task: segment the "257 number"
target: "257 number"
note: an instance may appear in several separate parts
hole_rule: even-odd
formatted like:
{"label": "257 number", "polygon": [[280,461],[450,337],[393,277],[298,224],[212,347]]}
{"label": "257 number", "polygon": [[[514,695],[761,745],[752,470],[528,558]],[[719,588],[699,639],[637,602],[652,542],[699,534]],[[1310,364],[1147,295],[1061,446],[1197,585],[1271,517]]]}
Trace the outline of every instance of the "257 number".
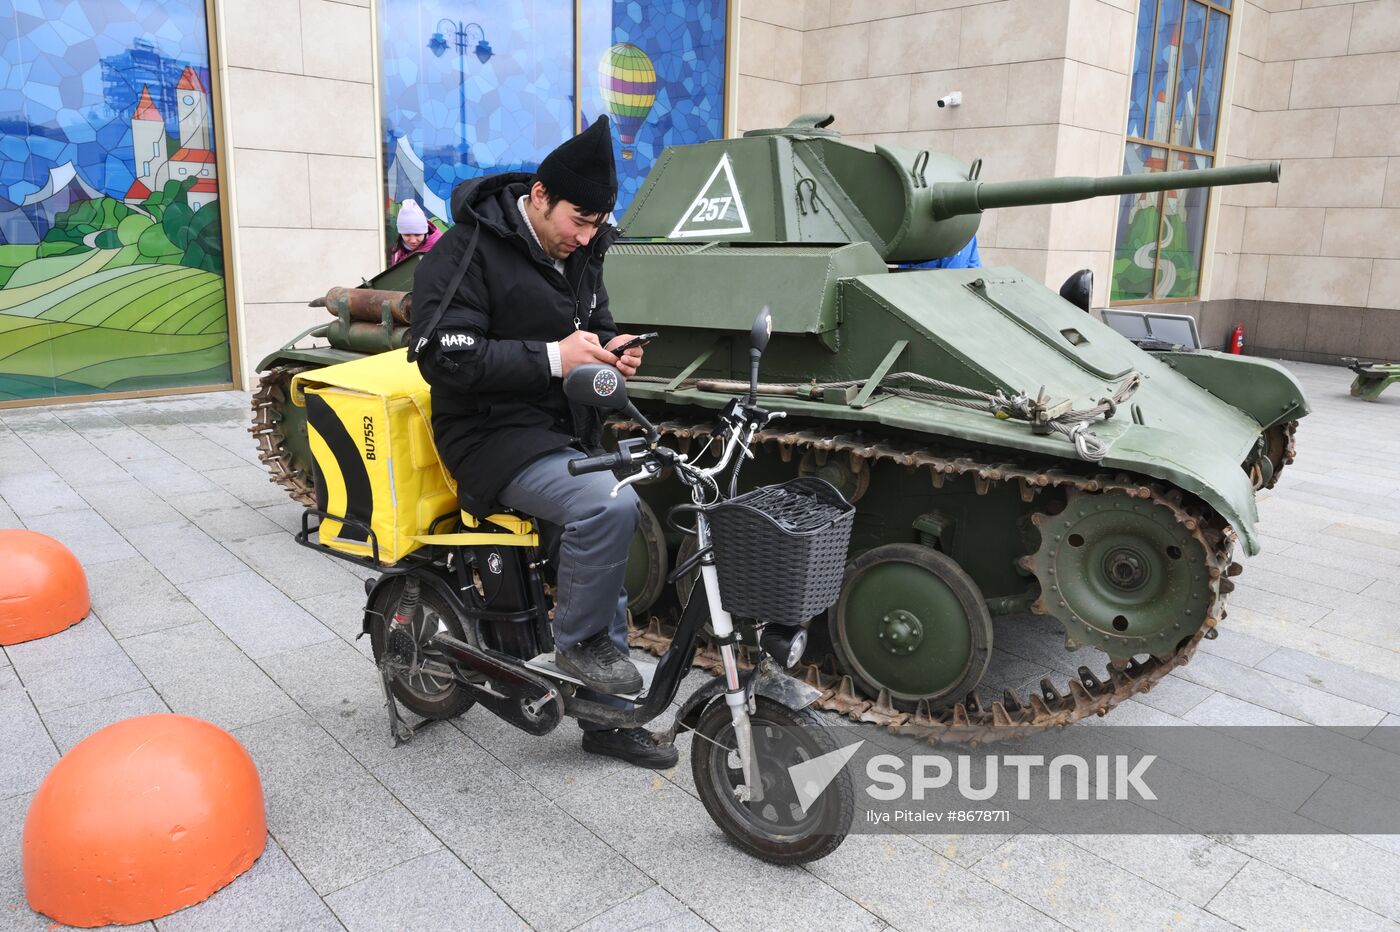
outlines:
{"label": "257 number", "polygon": [[686,222],[712,222],[724,218],[728,213],[733,200],[732,196],[723,196],[708,199],[704,198],[699,199],[694,206]]}

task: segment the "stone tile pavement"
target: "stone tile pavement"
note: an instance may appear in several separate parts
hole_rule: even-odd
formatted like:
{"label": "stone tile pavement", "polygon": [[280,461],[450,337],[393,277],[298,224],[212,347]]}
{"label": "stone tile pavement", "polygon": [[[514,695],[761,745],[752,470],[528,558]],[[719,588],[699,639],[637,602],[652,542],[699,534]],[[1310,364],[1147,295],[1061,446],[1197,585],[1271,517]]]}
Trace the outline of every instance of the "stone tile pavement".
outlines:
{"label": "stone tile pavement", "polygon": [[[24,906],[18,841],[31,795],[58,756],[98,728],[128,716],[168,710],[202,717],[232,731],[256,759],[264,782],[271,838],[254,868],[205,902],[153,923],[158,930],[456,929],[953,928],[1394,928],[1400,917],[1400,846],[1391,838],[1273,836],[939,835],[853,837],[829,859],[798,870],[751,862],[728,847],[696,798],[687,765],[655,775],[582,754],[572,726],[532,739],[479,711],[429,729],[408,747],[390,751],[368,646],[355,640],[363,591],[354,568],[294,546],[289,534],[299,513],[265,477],[246,432],[248,395],[228,393],[0,412],[0,527],[29,527],[63,540],[85,563],[93,595],[93,616],[65,633],[0,652],[0,930],[47,930],[51,923]],[[1248,561],[1222,632],[1193,662],[1115,713],[1123,722],[1400,724],[1400,393],[1370,405],[1347,397],[1346,370],[1290,362],[1309,390],[1315,412],[1300,429],[1298,460],[1260,503],[1265,552]],[[1053,626],[1018,621],[999,625],[992,682],[1015,686],[1079,667]]]}

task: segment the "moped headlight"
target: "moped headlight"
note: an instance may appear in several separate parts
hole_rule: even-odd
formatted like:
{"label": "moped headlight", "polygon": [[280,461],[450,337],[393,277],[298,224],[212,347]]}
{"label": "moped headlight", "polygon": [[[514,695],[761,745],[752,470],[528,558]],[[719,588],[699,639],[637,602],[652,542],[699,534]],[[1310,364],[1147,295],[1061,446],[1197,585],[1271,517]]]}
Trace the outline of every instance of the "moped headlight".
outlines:
{"label": "moped headlight", "polygon": [[798,663],[806,649],[808,633],[806,629],[800,626],[770,625],[765,626],[760,639],[760,647],[786,670]]}

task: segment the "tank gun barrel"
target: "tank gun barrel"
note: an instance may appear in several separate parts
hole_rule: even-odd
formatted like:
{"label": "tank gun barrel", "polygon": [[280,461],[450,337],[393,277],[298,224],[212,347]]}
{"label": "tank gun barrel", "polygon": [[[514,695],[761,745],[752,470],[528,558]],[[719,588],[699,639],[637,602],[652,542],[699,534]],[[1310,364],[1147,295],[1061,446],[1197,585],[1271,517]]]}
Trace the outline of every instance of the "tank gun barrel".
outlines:
{"label": "tank gun barrel", "polygon": [[1281,173],[1281,162],[1272,162],[1214,168],[1100,177],[1068,177],[1002,182],[962,181],[933,183],[933,218],[939,221],[962,215],[974,215],[989,209],[1068,202],[1102,196],[1153,192],[1179,189],[1279,181]]}

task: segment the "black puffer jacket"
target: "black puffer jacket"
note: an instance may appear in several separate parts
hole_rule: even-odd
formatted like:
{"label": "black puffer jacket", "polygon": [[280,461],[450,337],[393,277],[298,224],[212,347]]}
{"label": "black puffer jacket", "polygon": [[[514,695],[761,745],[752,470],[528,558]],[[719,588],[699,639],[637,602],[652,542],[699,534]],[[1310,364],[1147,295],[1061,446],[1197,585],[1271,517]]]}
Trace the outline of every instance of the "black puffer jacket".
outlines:
{"label": "black puffer jacket", "polygon": [[595,448],[601,421],[593,410],[569,405],[560,379],[551,378],[546,343],[565,339],[578,326],[596,333],[603,345],[617,335],[602,280],[603,255],[618,233],[606,224],[585,247],[568,256],[562,276],[538,246],[516,203],[528,191],[529,173],[504,173],[463,183],[452,193],[451,204],[455,225],[420,263],[414,279],[414,319],[419,324],[431,317],[461,262],[475,226],[481,226],[475,254],[433,335],[418,355],[419,369],[431,387],[434,437],[441,457],[456,478],[464,508],[481,516],[495,509],[499,492],[522,467],[546,452],[572,444]]}

